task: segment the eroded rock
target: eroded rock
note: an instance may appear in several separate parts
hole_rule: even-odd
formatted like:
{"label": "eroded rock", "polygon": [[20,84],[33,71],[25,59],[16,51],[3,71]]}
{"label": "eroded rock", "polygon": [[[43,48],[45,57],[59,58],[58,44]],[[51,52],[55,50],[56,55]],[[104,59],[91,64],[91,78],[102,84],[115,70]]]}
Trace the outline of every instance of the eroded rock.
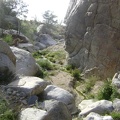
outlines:
{"label": "eroded rock", "polygon": [[97,74],[101,77],[107,78],[108,77],[112,77],[116,71],[117,72],[119,70],[120,62],[118,62],[120,58],[120,13],[120,1],[118,0],[71,0],[70,3],[66,16],[65,20],[67,25],[66,30],[65,41],[66,39],[66,50],[69,54],[68,64],[72,64],[77,67],[84,72],[92,68],[97,68],[98,70],[91,74]]}

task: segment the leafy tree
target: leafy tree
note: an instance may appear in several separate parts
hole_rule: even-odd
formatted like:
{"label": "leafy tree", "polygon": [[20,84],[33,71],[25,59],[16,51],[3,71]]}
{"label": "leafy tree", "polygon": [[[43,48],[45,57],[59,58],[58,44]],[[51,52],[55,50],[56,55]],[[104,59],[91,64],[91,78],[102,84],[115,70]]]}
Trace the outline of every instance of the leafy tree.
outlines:
{"label": "leafy tree", "polygon": [[49,10],[45,11],[45,13],[43,15],[44,21],[42,21],[46,24],[52,25],[57,23],[57,20],[54,19],[58,17],[57,16],[53,14],[50,10]]}
{"label": "leafy tree", "polygon": [[4,29],[17,29],[19,32],[20,26],[20,22],[18,18],[21,18],[26,16],[24,15],[28,12],[27,7],[27,5],[21,0],[0,0],[0,12],[1,10],[0,15],[0,27]]}
{"label": "leafy tree", "polygon": [[25,14],[28,12],[27,5],[21,0],[1,0],[1,2],[0,3],[5,15],[9,15],[15,17],[19,17],[24,16],[25,18]]}

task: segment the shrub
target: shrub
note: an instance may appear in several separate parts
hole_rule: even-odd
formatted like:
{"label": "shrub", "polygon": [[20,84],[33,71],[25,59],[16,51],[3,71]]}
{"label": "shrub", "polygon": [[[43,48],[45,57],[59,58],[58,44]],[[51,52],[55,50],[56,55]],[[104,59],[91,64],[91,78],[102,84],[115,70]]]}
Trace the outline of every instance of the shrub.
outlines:
{"label": "shrub", "polygon": [[37,62],[40,66],[41,67],[45,70],[53,70],[53,66],[50,61],[49,61],[46,59],[39,59]]}
{"label": "shrub", "polygon": [[120,120],[120,112],[114,112],[110,113],[110,114],[114,120]]}
{"label": "shrub", "polygon": [[53,51],[49,52],[47,55],[44,56],[51,61],[51,62],[61,64],[61,60],[65,59],[66,55],[65,56],[65,52],[61,51]]}
{"label": "shrub", "polygon": [[75,66],[73,65],[67,65],[66,68],[66,70],[71,72],[71,71],[75,69]]}
{"label": "shrub", "polygon": [[80,71],[77,69],[76,69],[72,71],[72,76],[77,80],[79,80],[81,78]]}
{"label": "shrub", "polygon": [[7,35],[2,39],[10,45],[12,44],[12,38],[13,40],[12,35]]}
{"label": "shrub", "polygon": [[120,95],[117,91],[116,87],[115,87],[111,85],[111,81],[109,80],[108,79],[98,93],[98,94],[97,98],[100,100],[103,99],[109,100],[113,100],[115,98],[120,98]]}
{"label": "shrub", "polygon": [[47,50],[41,50],[43,51],[39,51],[35,52],[32,54],[34,58],[43,58],[44,55],[48,54],[49,51]]}

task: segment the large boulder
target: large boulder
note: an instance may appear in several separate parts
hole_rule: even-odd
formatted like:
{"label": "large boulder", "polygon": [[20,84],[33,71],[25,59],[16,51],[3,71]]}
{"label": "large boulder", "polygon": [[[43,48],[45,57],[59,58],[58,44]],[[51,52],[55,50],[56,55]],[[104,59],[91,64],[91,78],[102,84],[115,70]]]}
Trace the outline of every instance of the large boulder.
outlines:
{"label": "large boulder", "polygon": [[19,79],[14,81],[7,85],[8,88],[17,89],[20,91],[24,92],[25,93],[27,94],[25,95],[37,95],[43,92],[46,87],[48,84],[47,82],[42,79],[35,77],[22,77],[24,78],[19,78]]}
{"label": "large boulder", "polygon": [[120,99],[118,99],[116,98],[113,102],[114,111],[119,112],[120,112]]}
{"label": "large boulder", "polygon": [[57,43],[55,40],[53,40],[51,36],[47,34],[43,34],[39,35],[36,39],[36,41],[41,43],[45,45],[46,47],[54,45]]}
{"label": "large boulder", "polygon": [[5,83],[6,83],[10,81],[12,81],[12,80],[15,76],[15,72],[16,58],[14,54],[12,52],[10,48],[7,43],[3,42],[5,41],[0,40],[0,82]]}
{"label": "large boulder", "polygon": [[44,44],[39,42],[35,42],[35,47],[38,47],[39,50],[45,49],[47,46]]}
{"label": "large boulder", "polygon": [[68,110],[67,106],[63,103],[55,100],[47,100],[43,102],[41,106],[42,108],[43,109],[47,111],[46,115],[44,116],[42,120],[72,120],[72,118],[70,112]]}
{"label": "large boulder", "polygon": [[39,69],[38,65],[37,65],[35,60],[32,56],[31,53],[30,53],[27,51],[20,49],[16,47],[11,47],[11,49],[15,55],[17,60],[16,61],[16,73],[19,75],[29,76],[33,76],[36,75]]}
{"label": "large boulder", "polygon": [[88,99],[90,100],[84,100],[78,105],[78,109],[80,109],[80,111],[81,111],[87,107],[87,106],[96,102],[96,100],[92,99]]}
{"label": "large boulder", "polygon": [[66,39],[66,50],[69,54],[68,63],[72,64],[80,69],[85,73],[85,71],[96,67],[97,69],[94,74],[98,74],[101,77],[110,77],[114,75],[114,73],[120,69],[120,61],[119,63],[120,55],[120,51],[119,53],[120,47],[120,16],[119,12],[120,8],[119,0],[71,0],[70,3],[66,16],[65,20],[67,25],[66,30],[65,41]]}
{"label": "large boulder", "polygon": [[11,60],[10,60],[8,56],[2,53],[0,53],[0,83],[5,84],[13,80],[13,79],[15,75],[15,66]]}
{"label": "large boulder", "polygon": [[112,120],[114,119],[110,116],[102,116],[96,113],[91,112],[88,116],[87,114],[87,117],[82,120]]}
{"label": "large boulder", "polygon": [[23,110],[22,110],[19,115],[19,120],[41,120],[42,118],[46,113],[47,112],[36,108],[27,108]]}
{"label": "large boulder", "polygon": [[18,48],[20,48],[30,52],[34,52],[35,51],[34,46],[33,44],[29,43],[19,43],[18,46]]}
{"label": "large boulder", "polygon": [[12,51],[7,43],[2,40],[0,40],[0,53],[2,53],[8,56],[11,61],[12,61],[15,66],[16,63],[16,58]]}
{"label": "large boulder", "polygon": [[79,117],[88,115],[90,112],[94,112],[100,114],[106,114],[104,113],[113,111],[113,106],[111,101],[104,100],[100,100],[100,101],[95,102],[91,104],[86,107],[79,113]]}
{"label": "large boulder", "polygon": [[52,85],[48,85],[44,91],[44,95],[43,93],[44,99],[48,100],[52,99],[57,100],[64,103],[65,104],[66,104],[71,114],[74,114],[76,112],[75,101],[75,100],[72,94],[65,90],[56,86]]}

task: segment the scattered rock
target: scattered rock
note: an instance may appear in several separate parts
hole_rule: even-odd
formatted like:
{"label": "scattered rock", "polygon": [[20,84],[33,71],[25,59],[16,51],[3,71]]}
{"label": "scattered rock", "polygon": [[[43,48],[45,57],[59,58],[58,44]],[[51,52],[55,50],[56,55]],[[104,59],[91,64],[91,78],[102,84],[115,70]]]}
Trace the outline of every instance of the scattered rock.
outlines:
{"label": "scattered rock", "polygon": [[29,97],[27,101],[28,105],[35,105],[36,103],[37,101],[38,103],[38,97],[35,95],[33,95]]}

